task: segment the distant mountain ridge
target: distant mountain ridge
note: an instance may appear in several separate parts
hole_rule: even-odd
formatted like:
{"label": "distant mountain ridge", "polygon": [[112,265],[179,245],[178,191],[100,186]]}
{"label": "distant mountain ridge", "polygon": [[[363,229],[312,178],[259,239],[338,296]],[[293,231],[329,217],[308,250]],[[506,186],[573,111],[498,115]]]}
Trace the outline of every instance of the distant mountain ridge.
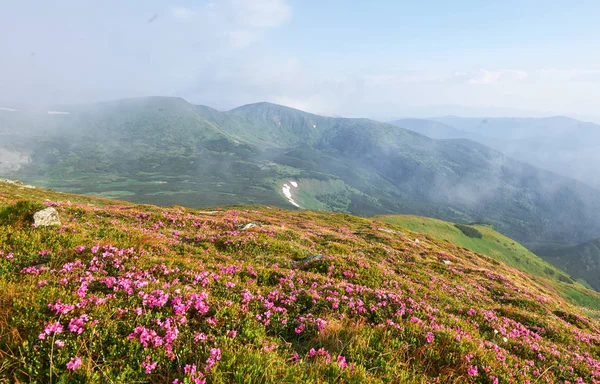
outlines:
{"label": "distant mountain ridge", "polygon": [[542,118],[467,118],[448,116],[428,119],[405,119],[391,122],[395,125],[421,133],[431,138],[444,139],[464,138],[476,141],[499,151],[511,157],[586,183],[600,189],[600,176],[596,168],[600,161],[600,153],[597,148],[597,144],[600,140],[600,125],[561,116]]}
{"label": "distant mountain ridge", "polygon": [[302,208],[331,210],[366,215],[401,213],[425,215],[455,222],[490,221],[503,233],[526,243],[541,241],[584,242],[600,235],[600,192],[583,184],[514,160],[481,144],[467,140],[434,140],[412,131],[372,120],[324,117],[269,103],[255,103],[224,112],[203,106],[197,106],[178,98],[150,97],[87,105],[61,107],[68,115],[0,113],[1,149],[13,153],[26,153],[29,162],[8,175],[38,186],[160,205],[206,206],[251,203],[291,207],[281,187],[292,179],[299,186],[293,190],[294,198]]}

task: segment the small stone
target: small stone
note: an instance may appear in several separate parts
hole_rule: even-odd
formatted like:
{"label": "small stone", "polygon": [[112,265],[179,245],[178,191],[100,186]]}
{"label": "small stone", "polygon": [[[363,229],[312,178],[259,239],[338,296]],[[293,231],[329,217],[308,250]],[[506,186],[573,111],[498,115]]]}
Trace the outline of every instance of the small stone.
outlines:
{"label": "small stone", "polygon": [[380,228],[379,230],[382,232],[393,234],[397,234],[402,235],[403,233],[398,231],[387,228]]}
{"label": "small stone", "polygon": [[451,265],[452,263],[451,261],[447,260],[442,260],[442,262],[446,265]]}
{"label": "small stone", "polygon": [[36,227],[50,226],[57,225],[61,225],[61,222],[58,213],[54,207],[50,207],[43,210],[39,211],[34,214],[34,223]]}
{"label": "small stone", "polygon": [[299,261],[292,261],[292,266],[296,266],[305,265],[310,264],[308,263],[321,260],[325,257],[321,254],[316,254],[318,255],[312,255],[305,258]]}
{"label": "small stone", "polygon": [[258,224],[254,223],[250,222],[252,223],[250,223],[243,225],[238,225],[237,228],[239,230],[243,230],[241,231],[247,230],[256,227],[260,226]]}

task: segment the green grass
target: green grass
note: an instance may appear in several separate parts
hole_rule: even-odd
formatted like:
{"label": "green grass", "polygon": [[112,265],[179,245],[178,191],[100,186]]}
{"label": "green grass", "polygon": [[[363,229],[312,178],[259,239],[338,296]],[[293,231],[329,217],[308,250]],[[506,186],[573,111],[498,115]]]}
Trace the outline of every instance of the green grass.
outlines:
{"label": "green grass", "polygon": [[575,282],[564,272],[539,257],[517,242],[495,231],[492,226],[484,224],[464,225],[460,224],[459,226],[477,230],[482,237],[467,236],[456,224],[436,219],[409,215],[391,215],[375,217],[376,219],[391,224],[400,228],[404,228],[436,238],[490,257],[504,264],[534,276],[538,276],[551,281],[553,286],[562,297],[578,305],[595,309],[600,309],[600,302],[595,294],[590,295],[589,284],[583,284],[579,282]]}
{"label": "green grass", "polygon": [[[0,183],[0,212],[10,212],[0,224],[0,383],[171,383],[206,379],[206,383],[459,383],[539,383],[590,382],[600,375],[600,325],[596,319],[599,295],[575,284],[564,284],[512,268],[495,259],[407,228],[346,214],[284,209],[252,205],[201,210],[133,204]],[[64,225],[38,228],[28,225],[33,210],[50,204],[56,208]],[[557,290],[577,301],[588,301],[588,308],[576,307]],[[319,253],[324,257],[304,265],[301,260]],[[251,222],[259,225],[246,231],[237,228]],[[486,226],[476,227],[487,238]]]}

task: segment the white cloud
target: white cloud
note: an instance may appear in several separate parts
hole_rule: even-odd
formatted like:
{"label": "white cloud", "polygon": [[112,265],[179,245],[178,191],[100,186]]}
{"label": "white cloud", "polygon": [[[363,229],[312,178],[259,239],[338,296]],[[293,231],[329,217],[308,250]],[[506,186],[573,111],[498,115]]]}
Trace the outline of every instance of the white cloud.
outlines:
{"label": "white cloud", "polygon": [[272,28],[277,27],[289,21],[292,14],[292,10],[285,0],[227,0],[225,3],[227,7],[232,10],[232,14],[235,18],[235,22],[253,28]]}
{"label": "white cloud", "polygon": [[545,81],[575,82],[583,82],[587,83],[600,81],[600,70],[588,69],[559,69],[545,68],[537,72],[537,77]]}
{"label": "white cloud", "polygon": [[482,69],[475,75],[468,80],[469,84],[482,85],[493,85],[497,84],[501,76],[502,75],[500,71],[491,71]]}
{"label": "white cloud", "polygon": [[527,72],[519,70],[508,70],[504,69],[498,70],[493,70],[481,69],[472,75],[471,73],[468,83],[474,85],[496,85],[501,83],[510,82],[516,82],[525,80],[530,76]]}
{"label": "white cloud", "polygon": [[204,5],[195,7],[170,7],[170,14],[177,22],[186,22],[194,25],[198,33],[212,35],[217,34],[216,38],[224,37],[228,48],[238,49],[247,47],[257,42],[267,31],[281,26],[289,21],[292,15],[292,8],[288,5],[286,0],[224,0],[219,2],[210,2]]}
{"label": "white cloud", "polygon": [[171,15],[176,19],[180,21],[183,21],[191,19],[195,14],[195,12],[193,9],[184,7],[171,7],[170,10]]}

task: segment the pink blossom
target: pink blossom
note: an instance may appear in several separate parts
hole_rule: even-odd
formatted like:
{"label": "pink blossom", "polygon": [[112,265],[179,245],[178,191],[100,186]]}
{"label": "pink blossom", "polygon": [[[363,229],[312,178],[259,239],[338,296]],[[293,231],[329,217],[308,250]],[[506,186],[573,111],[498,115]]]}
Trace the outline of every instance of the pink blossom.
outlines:
{"label": "pink blossom", "polygon": [[194,339],[194,340],[198,342],[198,341],[202,341],[202,342],[207,340],[207,335],[203,333],[196,333]]}
{"label": "pink blossom", "polygon": [[154,369],[156,368],[157,364],[157,362],[151,362],[151,356],[146,356],[146,361],[142,362],[141,365],[145,370],[146,375],[147,374],[151,374]]}
{"label": "pink blossom", "polygon": [[470,365],[467,370],[467,373],[471,376],[476,376],[478,374],[478,370],[477,366]]}
{"label": "pink blossom", "polygon": [[84,330],[85,324],[88,320],[89,322],[89,317],[85,314],[84,314],[80,316],[81,317],[71,319],[69,323],[68,328],[70,332],[78,334],[82,334]]}
{"label": "pink blossom", "polygon": [[432,343],[434,339],[434,336],[432,332],[428,332],[426,336],[426,340],[428,343]]}
{"label": "pink blossom", "polygon": [[338,366],[343,369],[345,369],[347,367],[347,363],[345,357],[340,355],[339,355],[337,359]]}
{"label": "pink blossom", "polygon": [[218,361],[221,359],[221,349],[219,348],[212,348],[210,351],[211,358],[212,358]]}
{"label": "pink blossom", "polygon": [[81,366],[82,361],[81,357],[77,356],[73,358],[66,364],[66,366],[67,368],[74,371],[79,368],[80,364]]}
{"label": "pink blossom", "polygon": [[43,340],[48,336],[58,333],[60,333],[64,330],[61,324],[57,322],[54,322],[54,323],[47,325],[39,336],[38,338],[42,340]]}

